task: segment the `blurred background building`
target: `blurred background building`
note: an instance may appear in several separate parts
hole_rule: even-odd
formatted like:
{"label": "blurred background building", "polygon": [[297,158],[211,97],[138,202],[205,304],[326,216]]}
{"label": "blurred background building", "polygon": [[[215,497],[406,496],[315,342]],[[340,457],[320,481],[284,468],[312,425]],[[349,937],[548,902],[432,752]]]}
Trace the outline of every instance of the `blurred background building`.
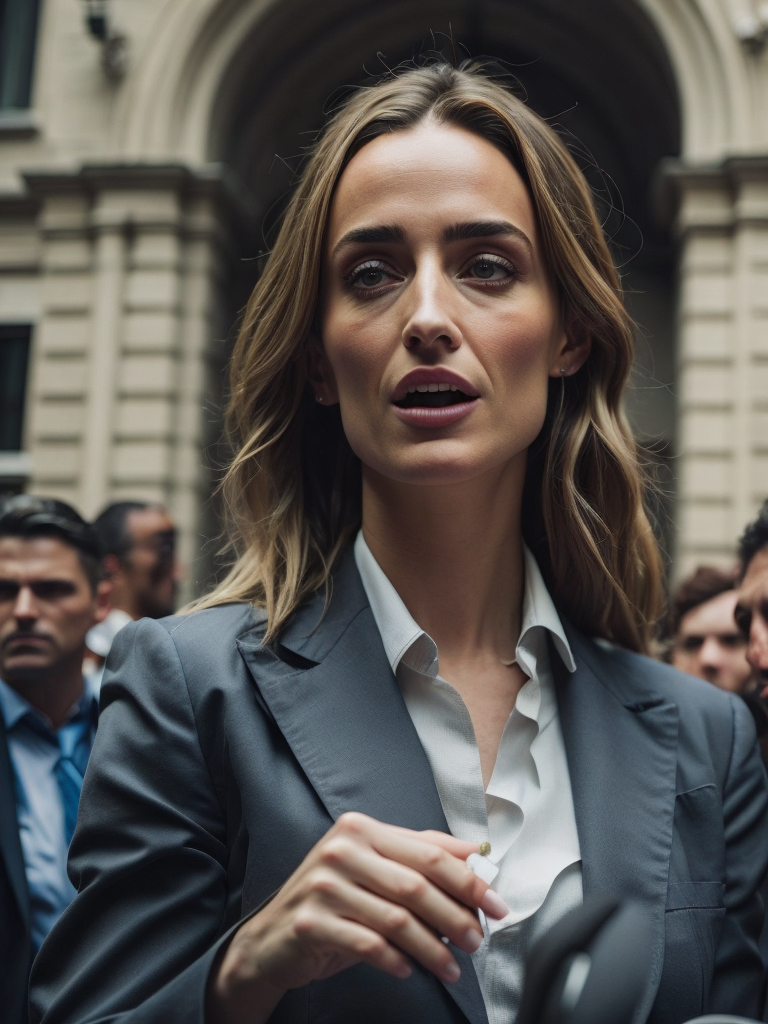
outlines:
{"label": "blurred background building", "polygon": [[496,57],[517,79],[529,102],[568,138],[597,191],[639,328],[637,372],[627,411],[670,493],[669,550],[678,574],[700,562],[729,563],[735,538],[768,493],[768,6],[754,0],[262,0],[0,0],[0,491],[27,490],[62,498],[92,517],[108,499],[141,498],[167,504],[179,526],[190,595],[209,574],[217,519],[210,502],[215,478],[225,362],[232,331],[302,153],[329,107],[354,84],[429,49]]}

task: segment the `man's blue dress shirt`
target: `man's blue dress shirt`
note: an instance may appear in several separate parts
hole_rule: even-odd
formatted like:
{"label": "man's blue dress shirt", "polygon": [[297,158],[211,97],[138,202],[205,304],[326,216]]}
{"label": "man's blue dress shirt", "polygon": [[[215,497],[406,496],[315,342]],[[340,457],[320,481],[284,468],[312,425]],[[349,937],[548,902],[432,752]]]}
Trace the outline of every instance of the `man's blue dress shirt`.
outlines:
{"label": "man's blue dress shirt", "polygon": [[[65,836],[64,811],[56,771],[61,752],[57,733],[51,729],[50,721],[0,679],[0,717],[4,722],[16,789],[16,811],[30,899],[32,945],[35,953],[57,919],[75,895],[75,890],[66,873],[68,843]],[[83,693],[59,732],[69,730],[84,734],[81,746],[84,754],[89,754],[95,734],[98,710],[98,688],[86,679]]]}

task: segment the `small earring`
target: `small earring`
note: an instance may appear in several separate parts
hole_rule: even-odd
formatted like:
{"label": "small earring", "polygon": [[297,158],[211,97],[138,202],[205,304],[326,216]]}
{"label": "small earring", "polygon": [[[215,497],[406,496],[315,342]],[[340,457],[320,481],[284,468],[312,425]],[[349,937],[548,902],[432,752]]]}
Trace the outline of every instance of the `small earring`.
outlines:
{"label": "small earring", "polygon": [[567,375],[567,371],[565,367],[561,367],[559,371],[561,383],[559,399],[559,406],[558,414],[559,416],[562,412],[564,404],[565,390],[565,380]]}
{"label": "small earring", "polygon": [[316,402],[322,404],[324,400],[322,396],[320,395],[315,395],[315,398]]}

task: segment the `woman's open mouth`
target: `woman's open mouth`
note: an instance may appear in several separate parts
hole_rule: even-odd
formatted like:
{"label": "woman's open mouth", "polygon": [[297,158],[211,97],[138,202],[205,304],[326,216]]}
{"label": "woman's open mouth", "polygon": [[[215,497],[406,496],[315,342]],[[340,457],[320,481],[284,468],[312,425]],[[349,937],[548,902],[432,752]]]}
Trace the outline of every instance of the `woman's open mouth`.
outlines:
{"label": "woman's open mouth", "polygon": [[402,409],[417,408],[442,408],[463,403],[475,401],[477,396],[471,396],[460,390],[457,386],[446,383],[418,385],[409,389],[405,396],[393,404]]}

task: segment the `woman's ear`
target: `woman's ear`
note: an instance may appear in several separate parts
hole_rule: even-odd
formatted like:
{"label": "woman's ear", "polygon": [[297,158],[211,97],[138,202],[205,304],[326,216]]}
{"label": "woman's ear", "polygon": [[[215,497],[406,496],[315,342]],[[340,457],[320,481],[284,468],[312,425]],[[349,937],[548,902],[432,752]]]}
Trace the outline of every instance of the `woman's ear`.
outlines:
{"label": "woman's ear", "polygon": [[569,377],[576,373],[586,361],[591,351],[592,343],[591,336],[585,331],[574,325],[573,330],[563,330],[555,350],[554,356],[549,369],[549,377]]}
{"label": "woman's ear", "polygon": [[317,402],[324,405],[338,404],[338,392],[334,374],[321,342],[314,334],[310,336],[307,352],[307,376]]}

